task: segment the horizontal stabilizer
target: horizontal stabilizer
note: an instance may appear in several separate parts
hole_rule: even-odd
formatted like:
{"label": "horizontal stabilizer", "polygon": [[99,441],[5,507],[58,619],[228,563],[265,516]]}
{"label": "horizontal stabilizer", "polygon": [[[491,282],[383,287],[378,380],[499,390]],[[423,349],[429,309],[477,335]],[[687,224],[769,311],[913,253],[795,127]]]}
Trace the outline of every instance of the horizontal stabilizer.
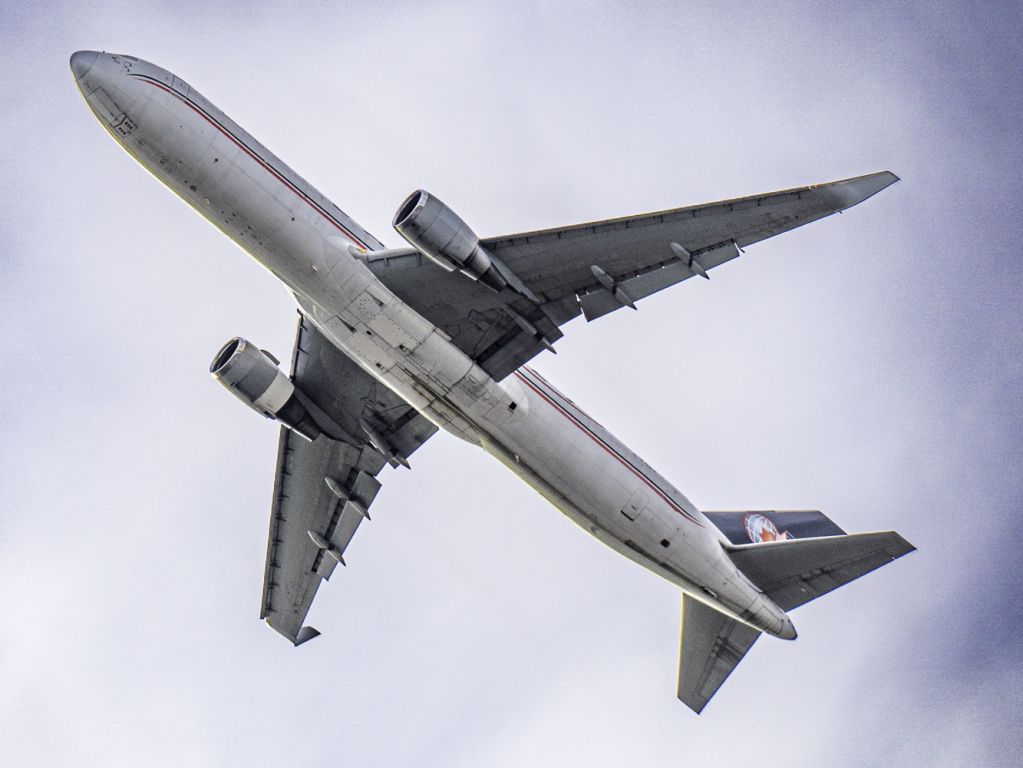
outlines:
{"label": "horizontal stabilizer", "polygon": [[704,513],[719,530],[735,545],[781,540],[811,538],[841,535],[846,533],[819,510],[752,510],[750,511],[709,511]]}
{"label": "horizontal stabilizer", "polygon": [[798,607],[916,549],[895,531],[803,539],[795,539],[727,547],[728,555],[741,572],[785,611]]}
{"label": "horizontal stabilizer", "polygon": [[678,686],[678,698],[695,712],[700,713],[708,702],[760,635],[759,631],[732,619],[691,597],[683,595],[683,617]]}

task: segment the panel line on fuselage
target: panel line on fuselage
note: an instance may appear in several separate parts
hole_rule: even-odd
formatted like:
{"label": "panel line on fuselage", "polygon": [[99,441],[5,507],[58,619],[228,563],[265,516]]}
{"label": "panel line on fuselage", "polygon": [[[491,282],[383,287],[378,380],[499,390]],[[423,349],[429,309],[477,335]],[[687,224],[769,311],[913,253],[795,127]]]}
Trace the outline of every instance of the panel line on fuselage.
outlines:
{"label": "panel line on fuselage", "polygon": [[220,122],[199,105],[184,95],[151,77],[140,73],[131,73],[127,76],[132,77],[159,88],[176,97],[216,128],[259,164],[315,210],[354,243],[367,250],[374,250],[350,231],[332,215],[297,186],[286,178]]}
{"label": "panel line on fuselage", "polygon": [[527,367],[524,366],[514,373],[518,378],[547,402],[572,423],[634,474],[656,493],[673,509],[690,522],[700,527],[705,527],[665,492],[644,472],[625,457],[578,418],[566,407],[558,402],[559,398],[567,401],[568,398],[560,394],[537,374]]}

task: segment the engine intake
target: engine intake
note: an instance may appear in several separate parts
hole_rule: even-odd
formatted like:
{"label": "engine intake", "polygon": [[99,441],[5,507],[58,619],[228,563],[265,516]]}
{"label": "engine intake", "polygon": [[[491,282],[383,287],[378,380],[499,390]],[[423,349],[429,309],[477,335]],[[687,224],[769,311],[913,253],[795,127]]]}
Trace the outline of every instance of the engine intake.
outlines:
{"label": "engine intake", "polygon": [[460,270],[464,274],[496,291],[502,290],[508,282],[499,270],[490,254],[481,245],[477,236],[461,218],[436,197],[423,190],[417,190],[409,196],[399,208],[392,223],[397,232],[415,248],[448,271]]}
{"label": "engine intake", "polygon": [[216,355],[210,367],[210,374],[241,401],[260,414],[277,420],[289,428],[311,441],[320,436],[323,431],[305,405],[299,392],[288,376],[283,373],[269,355],[244,339],[237,337],[227,342]]}

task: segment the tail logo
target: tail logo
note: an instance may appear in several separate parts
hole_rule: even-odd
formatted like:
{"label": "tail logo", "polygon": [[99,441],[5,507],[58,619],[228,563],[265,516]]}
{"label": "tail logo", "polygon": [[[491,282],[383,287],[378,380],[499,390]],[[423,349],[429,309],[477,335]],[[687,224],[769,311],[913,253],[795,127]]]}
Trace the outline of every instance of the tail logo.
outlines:
{"label": "tail logo", "polygon": [[754,543],[760,543],[785,540],[795,538],[787,531],[780,531],[775,523],[763,513],[750,512],[745,515],[744,522],[745,530],[750,541]]}

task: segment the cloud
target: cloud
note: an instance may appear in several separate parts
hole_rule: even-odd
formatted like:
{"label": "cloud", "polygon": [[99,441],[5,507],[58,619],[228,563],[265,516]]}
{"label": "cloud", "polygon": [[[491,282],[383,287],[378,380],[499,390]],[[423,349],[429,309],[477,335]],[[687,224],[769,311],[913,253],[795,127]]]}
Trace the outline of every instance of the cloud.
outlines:
{"label": "cloud", "polygon": [[[38,765],[152,763],[536,764],[707,761],[1013,765],[1021,750],[1005,703],[1019,699],[1016,514],[1020,507],[1021,321],[1020,311],[1018,11],[943,4],[854,7],[828,3],[721,9],[715,6],[411,4],[176,6],[106,3],[7,8],[0,86],[5,185],[0,288],[2,387],[0,570],[8,586],[8,626],[0,641],[1,705],[10,760]],[[94,123],[66,71],[69,52],[91,46],[134,53],[178,72],[379,237],[396,244],[389,217],[409,189],[430,188],[487,235],[747,194],[889,168],[904,181],[858,209],[764,244],[703,282],[648,299],[639,312],[573,325],[540,369],[703,507],[819,507],[850,531],[897,527],[920,551],[794,614],[799,642],[760,641],[700,719],[674,700],[679,604],[677,591],[591,540],[485,455],[442,435],[416,456],[413,472],[387,472],[372,524],[359,532],[346,570],[321,591],[311,617],[325,636],[296,652],[256,621],[276,431],[225,397],[204,370],[222,340],[240,332],[286,359],[296,318],[289,298],[270,277],[136,167]]]}

